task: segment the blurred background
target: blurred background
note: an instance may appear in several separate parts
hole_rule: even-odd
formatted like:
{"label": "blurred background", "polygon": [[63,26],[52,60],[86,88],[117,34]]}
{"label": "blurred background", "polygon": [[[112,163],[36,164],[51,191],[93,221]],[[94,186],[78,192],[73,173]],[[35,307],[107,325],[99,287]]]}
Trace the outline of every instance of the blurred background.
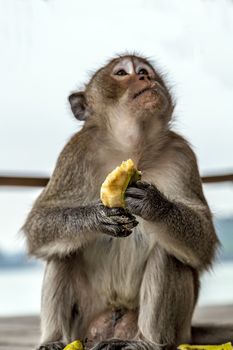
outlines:
{"label": "blurred background", "polygon": [[[198,158],[201,175],[233,174],[233,1],[221,0],[111,0],[86,1],[70,0],[0,0],[0,176],[50,176],[59,153],[67,141],[83,125],[72,117],[66,98],[72,90],[81,88],[92,72],[117,53],[136,52],[152,59],[157,67],[166,74],[168,82],[177,101],[174,128],[191,142]],[[34,201],[43,187],[0,186],[0,316],[38,314],[40,306],[40,293],[43,271],[42,263],[26,259],[25,244],[20,229]],[[233,304],[233,181],[204,184],[204,191],[213,213],[218,234],[223,245],[213,269],[202,277],[202,290],[198,305]]]}

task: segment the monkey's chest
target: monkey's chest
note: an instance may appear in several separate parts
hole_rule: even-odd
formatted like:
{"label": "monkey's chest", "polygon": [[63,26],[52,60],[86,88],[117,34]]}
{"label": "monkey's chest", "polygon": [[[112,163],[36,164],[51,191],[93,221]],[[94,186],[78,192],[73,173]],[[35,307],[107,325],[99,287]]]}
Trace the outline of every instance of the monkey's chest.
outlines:
{"label": "monkey's chest", "polygon": [[111,238],[104,235],[97,240],[90,246],[86,250],[84,254],[85,266],[85,270],[91,283],[93,292],[99,295],[99,297],[105,299],[106,304],[116,307],[125,307],[128,309],[135,309],[138,305],[139,291],[142,280],[144,268],[151,250],[151,243],[148,238],[137,230],[135,230],[128,238]]}

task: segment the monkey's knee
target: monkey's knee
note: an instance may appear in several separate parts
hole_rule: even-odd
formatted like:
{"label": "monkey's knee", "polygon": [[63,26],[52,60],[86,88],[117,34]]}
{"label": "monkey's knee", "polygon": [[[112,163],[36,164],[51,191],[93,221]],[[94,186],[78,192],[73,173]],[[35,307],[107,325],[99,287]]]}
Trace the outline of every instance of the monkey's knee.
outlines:
{"label": "monkey's knee", "polygon": [[[191,268],[183,264],[171,256],[165,256],[166,265],[161,263],[160,269],[154,272],[150,265],[146,273],[151,277],[142,285],[140,302],[139,329],[143,339],[159,344],[166,344],[170,347],[191,341],[191,320],[196,301],[195,277]],[[154,276],[154,283],[147,283],[148,280],[153,281]]]}

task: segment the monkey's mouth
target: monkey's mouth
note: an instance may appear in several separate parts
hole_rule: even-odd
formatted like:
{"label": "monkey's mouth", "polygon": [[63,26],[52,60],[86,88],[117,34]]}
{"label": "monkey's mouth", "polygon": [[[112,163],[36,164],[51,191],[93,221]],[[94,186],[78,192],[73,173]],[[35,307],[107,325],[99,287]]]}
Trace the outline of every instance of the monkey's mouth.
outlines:
{"label": "monkey's mouth", "polygon": [[149,91],[153,92],[154,90],[154,89],[150,87],[146,87],[148,88],[145,88],[141,90],[133,95],[133,99],[135,99],[146,92]]}

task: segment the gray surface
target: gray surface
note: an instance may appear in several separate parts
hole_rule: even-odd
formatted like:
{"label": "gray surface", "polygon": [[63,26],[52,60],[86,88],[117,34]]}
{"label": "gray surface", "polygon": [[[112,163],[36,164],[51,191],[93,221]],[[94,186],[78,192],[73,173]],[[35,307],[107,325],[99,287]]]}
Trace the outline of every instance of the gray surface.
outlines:
{"label": "gray surface", "polygon": [[29,317],[18,317],[0,318],[0,350],[25,350],[34,349],[36,344],[38,343],[39,337],[39,318],[35,316],[31,316]]}
{"label": "gray surface", "polygon": [[217,306],[197,308],[194,314],[193,321],[194,325],[195,323],[202,324],[210,323],[219,324],[233,324],[233,305],[228,305],[224,306]]}
{"label": "gray surface", "polygon": [[[36,316],[29,316],[27,317],[18,317],[0,318],[0,350],[25,350],[34,349],[38,343],[40,334],[39,327],[39,318]],[[207,307],[196,310],[194,317],[194,323],[216,323],[220,324],[229,323],[233,324],[233,305],[228,306],[223,306]]]}

